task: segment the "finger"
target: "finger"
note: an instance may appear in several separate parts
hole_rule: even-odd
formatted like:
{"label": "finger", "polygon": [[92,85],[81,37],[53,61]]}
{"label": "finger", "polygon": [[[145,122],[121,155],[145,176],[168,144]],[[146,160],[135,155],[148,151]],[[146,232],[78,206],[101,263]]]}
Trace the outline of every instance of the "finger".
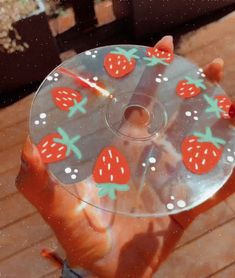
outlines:
{"label": "finger", "polygon": [[170,52],[174,52],[173,37],[169,35],[168,36],[164,36],[160,41],[156,43],[155,47],[160,49],[163,50]]}
{"label": "finger", "polygon": [[223,59],[219,58],[216,58],[209,64],[205,66],[204,71],[205,74],[209,81],[217,83],[221,82],[222,78],[223,78],[224,70],[224,63]]}
{"label": "finger", "polygon": [[25,194],[26,194],[34,190],[38,191],[37,192],[42,190],[44,186],[48,183],[48,176],[46,168],[42,161],[39,153],[35,145],[33,145],[28,137],[26,140],[25,144],[22,151],[21,162],[21,168],[18,176],[16,180],[16,186],[18,190]]}

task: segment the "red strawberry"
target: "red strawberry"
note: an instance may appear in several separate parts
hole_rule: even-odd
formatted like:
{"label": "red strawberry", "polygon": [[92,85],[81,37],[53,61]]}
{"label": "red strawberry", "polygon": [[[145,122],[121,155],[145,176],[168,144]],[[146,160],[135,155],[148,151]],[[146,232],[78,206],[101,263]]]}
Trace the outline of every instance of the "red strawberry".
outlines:
{"label": "red strawberry", "polygon": [[222,138],[213,137],[210,127],[206,127],[206,134],[196,132],[191,136],[185,138],[182,145],[182,149],[183,161],[186,168],[190,171],[196,174],[203,174],[207,173],[213,169],[218,163],[221,157],[223,151],[223,147],[219,145],[223,145],[226,143]]}
{"label": "red strawberry", "polygon": [[104,61],[104,66],[109,75],[115,78],[120,78],[125,76],[130,73],[134,70],[136,65],[136,60],[134,59],[138,59],[140,58],[136,55],[133,54],[137,52],[137,49],[134,48],[129,50],[125,50],[119,47],[115,47],[116,50],[111,52],[105,56]]}
{"label": "red strawberry", "polygon": [[110,146],[103,149],[99,155],[97,159],[93,172],[93,176],[98,188],[99,188],[99,193],[98,193],[100,197],[107,195],[112,199],[116,199],[115,191],[125,191],[129,190],[129,186],[127,184],[130,178],[130,170],[126,160],[124,156],[114,147]]}
{"label": "red strawberry", "polygon": [[82,98],[81,94],[78,92],[70,88],[66,87],[57,87],[59,88],[54,88],[51,92],[54,101],[57,107],[62,110],[65,111],[69,112],[67,117],[71,117],[78,111],[84,114],[86,113],[86,109],[83,107],[86,105],[87,101],[87,97]]}
{"label": "red strawberry", "polygon": [[80,136],[78,135],[71,139],[70,139],[68,135],[62,128],[57,128],[58,133],[50,134],[44,137],[37,146],[43,162],[46,163],[51,163],[63,160],[73,152],[78,159],[81,159],[82,157],[80,150],[75,146],[75,144],[80,138]]}
{"label": "red strawberry", "polygon": [[163,58],[165,62],[169,64],[173,61],[174,57],[174,53],[172,52],[157,48],[158,47],[149,47],[151,48],[147,48],[147,53],[146,53],[148,57],[156,57],[161,59]]}
{"label": "red strawberry", "polygon": [[217,97],[212,98],[207,95],[203,95],[204,99],[206,100],[209,105],[209,106],[205,111],[208,113],[215,113],[215,115],[219,118],[223,117],[225,119],[230,119],[230,109],[232,105],[232,101],[227,97],[223,95],[215,96]]}
{"label": "red strawberry", "polygon": [[185,79],[178,82],[176,89],[177,94],[184,99],[194,97],[201,93],[201,89],[206,89],[206,87],[204,83],[203,84],[203,79],[193,79],[189,77],[186,76]]}

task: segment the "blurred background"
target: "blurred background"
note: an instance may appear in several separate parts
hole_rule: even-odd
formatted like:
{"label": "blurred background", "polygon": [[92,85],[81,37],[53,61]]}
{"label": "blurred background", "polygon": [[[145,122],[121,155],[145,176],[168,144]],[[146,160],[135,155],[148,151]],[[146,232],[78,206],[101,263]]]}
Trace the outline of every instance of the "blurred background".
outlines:
{"label": "blurred background", "polygon": [[[225,62],[225,73],[222,85],[229,96],[235,98],[235,0],[93,0],[63,0],[59,1],[39,0],[0,0],[0,164],[0,278],[16,277],[29,278],[60,277],[61,270],[41,255],[43,249],[57,250],[58,243],[53,233],[34,208],[22,196],[15,188],[15,179],[19,170],[21,149],[28,132],[28,116],[34,93],[48,73],[63,61],[83,51],[103,45],[125,43],[152,45],[164,35],[173,35],[176,53],[192,60],[202,67],[217,57],[222,57]],[[186,277],[197,278],[235,278],[235,272],[235,193],[198,217],[186,231],[169,258],[161,266],[155,278],[182,278]]]}
{"label": "blurred background", "polygon": [[53,1],[45,0],[0,0],[0,105],[4,106],[20,98],[36,89],[45,76],[57,65],[62,61],[82,51],[99,46],[120,43],[135,43],[147,45],[153,44],[163,35],[167,33],[173,34],[176,42],[183,34],[215,20],[232,11],[235,5],[235,0],[206,1],[202,0],[193,1],[177,0],[179,1],[153,0],[62,0]]}

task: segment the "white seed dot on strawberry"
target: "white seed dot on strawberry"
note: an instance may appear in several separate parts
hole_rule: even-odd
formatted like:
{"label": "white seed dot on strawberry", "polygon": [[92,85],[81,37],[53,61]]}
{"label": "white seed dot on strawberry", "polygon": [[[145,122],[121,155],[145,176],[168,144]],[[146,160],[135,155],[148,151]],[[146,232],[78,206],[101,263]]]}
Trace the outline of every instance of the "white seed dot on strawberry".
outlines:
{"label": "white seed dot on strawberry", "polygon": [[111,69],[113,68],[112,64],[108,67]]}
{"label": "white seed dot on strawberry", "polygon": [[102,176],[102,169],[99,169],[99,175]]}
{"label": "white seed dot on strawberry", "polygon": [[77,177],[75,174],[72,174],[71,177],[71,179],[75,180]]}
{"label": "white seed dot on strawberry", "polygon": [[68,168],[65,168],[65,173],[69,174],[70,172],[71,174],[72,169],[70,167],[66,167]]}
{"label": "white seed dot on strawberry", "polygon": [[48,150],[46,148],[41,151],[42,154],[46,152]]}
{"label": "white seed dot on strawberry", "polygon": [[66,107],[69,106],[65,103],[61,104]]}
{"label": "white seed dot on strawberry", "polygon": [[166,51],[162,51],[161,54],[164,54],[165,52]]}
{"label": "white seed dot on strawberry", "polygon": [[198,165],[199,164],[195,163],[195,169],[198,170]]}
{"label": "white seed dot on strawberry", "polygon": [[205,165],[206,161],[206,159],[203,159],[202,161],[202,165]]}
{"label": "white seed dot on strawberry", "polygon": [[156,163],[156,158],[154,157],[150,157],[149,160],[150,163]]}
{"label": "white seed dot on strawberry", "polygon": [[177,202],[177,206],[181,208],[184,208],[186,206],[186,202],[183,200],[178,200]]}
{"label": "white seed dot on strawberry", "polygon": [[203,69],[201,68],[198,69],[199,72],[203,72]]}
{"label": "white seed dot on strawberry", "polygon": [[109,155],[112,160],[112,154],[111,150],[108,150]]}
{"label": "white seed dot on strawberry", "polygon": [[207,154],[208,153],[208,149],[207,148],[204,152],[204,154]]}
{"label": "white seed dot on strawberry", "polygon": [[192,115],[191,111],[186,111],[185,114],[188,118],[189,117]]}
{"label": "white seed dot on strawberry", "polygon": [[206,75],[203,73],[201,73],[201,76],[204,78]]}
{"label": "white seed dot on strawberry", "polygon": [[56,98],[57,101],[61,101],[61,99],[57,97]]}
{"label": "white seed dot on strawberry", "polygon": [[171,196],[170,197],[171,200],[175,200],[175,198],[173,195]]}
{"label": "white seed dot on strawberry", "polygon": [[121,169],[121,173],[124,174],[124,168],[123,167],[119,168]]}
{"label": "white seed dot on strawberry", "polygon": [[199,149],[202,147],[199,145],[197,145],[196,148]]}
{"label": "white seed dot on strawberry", "polygon": [[40,121],[39,123],[39,120],[35,120],[34,123],[35,125],[39,125]]}
{"label": "white seed dot on strawberry", "polygon": [[53,155],[51,154],[46,155],[47,158],[49,158]]}
{"label": "white seed dot on strawberry", "polygon": [[95,56],[93,53],[92,58],[96,58],[96,54]]}
{"label": "white seed dot on strawberry", "polygon": [[189,162],[191,163],[193,159],[191,158],[193,157],[190,157]]}
{"label": "white seed dot on strawberry", "polygon": [[119,158],[120,157],[116,156],[116,162],[119,163]]}
{"label": "white seed dot on strawberry", "polygon": [[191,92],[190,95],[194,95],[195,93],[196,92]]}
{"label": "white seed dot on strawberry", "polygon": [[157,75],[161,77],[163,75],[160,73]]}
{"label": "white seed dot on strawberry", "polygon": [[196,116],[195,115],[193,119],[196,121],[198,121],[199,118]]}
{"label": "white seed dot on strawberry", "polygon": [[54,73],[54,76],[57,77],[60,75],[58,73]]}
{"label": "white seed dot on strawberry", "polygon": [[54,78],[54,81],[58,81],[58,78]]}
{"label": "white seed dot on strawberry", "polygon": [[125,64],[122,68],[124,71],[126,69],[126,65]]}
{"label": "white seed dot on strawberry", "polygon": [[174,209],[174,205],[172,203],[168,203],[166,206],[168,210],[170,210]]}
{"label": "white seed dot on strawberry", "polygon": [[146,165],[146,163],[142,163],[142,166],[145,167]]}
{"label": "white seed dot on strawberry", "polygon": [[48,141],[47,141],[41,146],[44,148],[48,145]]}
{"label": "white seed dot on strawberry", "polygon": [[199,155],[198,151],[195,155],[196,159]]}
{"label": "white seed dot on strawberry", "polygon": [[120,59],[117,63],[119,66],[121,63]]}
{"label": "white seed dot on strawberry", "polygon": [[229,148],[226,149],[228,150],[226,151],[231,152],[231,149]]}
{"label": "white seed dot on strawberry", "polygon": [[163,79],[164,81],[168,81],[168,77],[164,77]]}
{"label": "white seed dot on strawberry", "polygon": [[188,150],[186,151],[190,151],[194,148],[190,147],[186,149]]}
{"label": "white seed dot on strawberry", "polygon": [[78,173],[78,169],[74,169],[74,173]]}
{"label": "white seed dot on strawberry", "polygon": [[105,160],[105,156],[102,156],[102,161],[105,162],[106,158]]}
{"label": "white seed dot on strawberry", "polygon": [[46,113],[40,113],[39,117],[42,119],[45,119],[46,117]]}
{"label": "white seed dot on strawberry", "polygon": [[117,74],[118,76],[119,72],[117,69],[115,73],[116,74]]}
{"label": "white seed dot on strawberry", "polygon": [[63,155],[61,154],[59,154],[55,157],[59,158]]}
{"label": "white seed dot on strawberry", "polygon": [[45,125],[46,123],[46,121],[43,121],[42,124]]}
{"label": "white seed dot on strawberry", "polygon": [[118,54],[117,58],[120,59],[120,56]]}
{"label": "white seed dot on strawberry", "polygon": [[215,151],[213,149],[213,153],[212,151],[214,157],[217,157],[217,155]]}
{"label": "white seed dot on strawberry", "polygon": [[235,159],[231,156],[228,156],[227,159],[228,162],[233,162],[234,160]]}
{"label": "white seed dot on strawberry", "polygon": [[153,165],[151,168],[151,171],[155,171],[156,169]]}
{"label": "white seed dot on strawberry", "polygon": [[94,81],[98,81],[98,77],[96,76],[94,76],[93,79]]}
{"label": "white seed dot on strawberry", "polygon": [[99,52],[96,50],[93,52],[96,54]]}
{"label": "white seed dot on strawberry", "polygon": [[190,143],[195,142],[195,139],[190,139],[189,141]]}
{"label": "white seed dot on strawberry", "polygon": [[166,55],[169,57],[172,55],[169,53]]}
{"label": "white seed dot on strawberry", "polygon": [[113,180],[113,175],[110,175],[110,179],[112,183]]}
{"label": "white seed dot on strawberry", "polygon": [[108,167],[107,167],[109,171],[111,169],[111,165],[112,164],[108,163]]}
{"label": "white seed dot on strawberry", "polygon": [[[184,90],[184,88],[180,88],[180,91]],[[184,84],[183,83],[183,85],[184,85]]]}
{"label": "white seed dot on strawberry", "polygon": [[197,114],[199,112],[196,110],[194,110],[194,114]]}

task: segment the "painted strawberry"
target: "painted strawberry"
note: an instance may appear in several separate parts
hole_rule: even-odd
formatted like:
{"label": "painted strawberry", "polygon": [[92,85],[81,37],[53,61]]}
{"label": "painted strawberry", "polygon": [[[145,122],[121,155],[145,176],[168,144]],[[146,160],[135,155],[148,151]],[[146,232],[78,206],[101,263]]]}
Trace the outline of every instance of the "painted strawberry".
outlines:
{"label": "painted strawberry", "polygon": [[72,138],[69,138],[68,134],[61,128],[57,128],[57,133],[50,134],[44,137],[37,146],[43,162],[47,164],[47,163],[51,163],[63,160],[67,157],[72,153],[78,158],[76,159],[81,159],[82,155],[80,151],[76,145],[75,147],[75,143],[80,139],[80,136],[78,135]]}
{"label": "painted strawberry", "polygon": [[176,92],[180,97],[185,99],[197,96],[198,95],[201,93],[201,89],[204,89],[205,91],[206,87],[204,83],[203,84],[204,80],[202,79],[194,79],[190,77],[186,76],[184,80],[179,81],[176,88]]}
{"label": "painted strawberry", "polygon": [[134,54],[138,51],[135,48],[128,50],[118,47],[116,47],[114,51],[112,51],[105,56],[104,61],[104,66],[106,70],[109,75],[115,78],[121,78],[127,75],[132,72],[135,68],[136,64],[136,60],[134,59],[139,59],[139,57]]}
{"label": "painted strawberry", "polygon": [[206,100],[209,105],[209,106],[205,111],[208,113],[214,113],[217,117],[218,118],[230,119],[231,118],[230,113],[230,109],[232,105],[232,101],[227,97],[223,95],[216,96],[213,98],[212,98],[207,95],[203,95],[204,99]]}
{"label": "painted strawberry", "polygon": [[[164,59],[161,61],[163,61],[168,64],[169,64],[173,61],[174,57],[174,53],[169,51],[164,50],[156,47],[149,47],[151,48],[147,48],[146,55],[151,58],[151,57],[155,57],[159,59]],[[151,61],[150,59],[146,59],[144,60]]]}
{"label": "painted strawberry", "polygon": [[204,174],[210,172],[218,163],[221,157],[223,150],[223,146],[226,142],[222,139],[213,136],[210,128],[206,127],[206,134],[196,132],[191,136],[185,138],[182,145],[182,149],[183,161],[186,168],[190,171],[196,174]]}
{"label": "painted strawberry", "polygon": [[87,101],[87,97],[82,97],[80,93],[70,88],[66,87],[59,87],[57,88],[52,89],[51,93],[54,101],[57,107],[62,110],[65,111],[69,112],[68,115],[69,118],[73,116],[77,111],[83,114],[85,114],[87,110],[83,107],[86,105]]}
{"label": "painted strawberry", "polygon": [[99,196],[102,197],[108,195],[112,200],[116,199],[115,191],[128,191],[129,189],[128,182],[130,178],[130,170],[126,160],[124,156],[114,147],[110,146],[103,149],[97,158],[93,172],[93,176],[99,190]]}

